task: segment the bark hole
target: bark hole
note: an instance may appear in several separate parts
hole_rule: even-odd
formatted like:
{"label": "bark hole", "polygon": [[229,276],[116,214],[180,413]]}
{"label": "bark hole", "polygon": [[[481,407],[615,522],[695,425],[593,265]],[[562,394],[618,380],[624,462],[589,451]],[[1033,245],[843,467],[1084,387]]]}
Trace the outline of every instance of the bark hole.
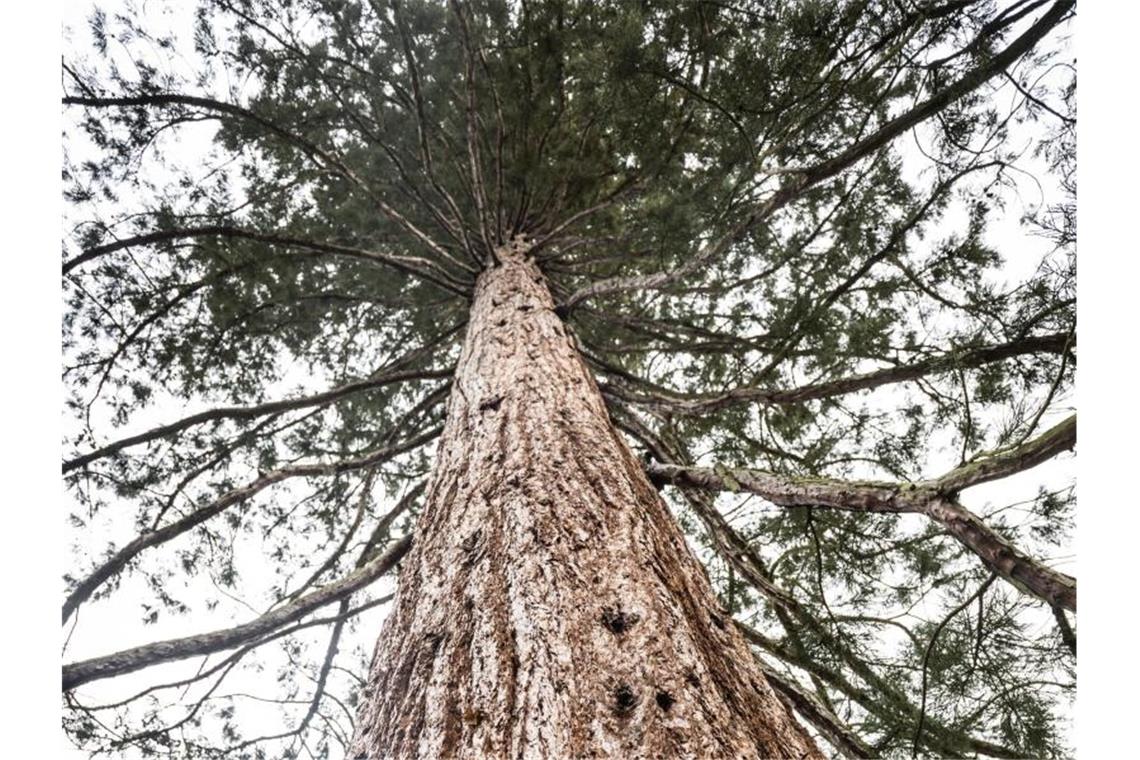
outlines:
{"label": "bark hole", "polygon": [[662,711],[668,712],[673,705],[675,704],[676,700],[669,691],[657,691],[655,699],[658,706]]}
{"label": "bark hole", "polygon": [[424,640],[427,647],[430,651],[433,658],[437,655],[444,639],[445,638],[443,634],[431,632],[425,635]]}
{"label": "bark hole", "polygon": [[687,682],[694,688],[699,688],[701,684],[699,677],[694,673],[690,671],[685,676]]}
{"label": "bark hole", "polygon": [[723,631],[725,630],[725,624],[722,618],[715,614],[710,613],[710,617],[713,624],[719,629]]}
{"label": "bark hole", "polygon": [[631,687],[627,684],[621,684],[614,692],[614,708],[616,713],[623,714],[628,714],[637,706],[639,699]]}
{"label": "bark hole", "polygon": [[480,403],[478,407],[479,411],[497,411],[500,407],[503,400],[503,396],[495,396]]}
{"label": "bark hole", "polygon": [[475,549],[481,535],[481,529],[477,529],[461,542],[461,549],[465,552],[470,552]]}
{"label": "bark hole", "polygon": [[627,613],[619,608],[616,609],[607,607],[602,610],[601,621],[606,628],[616,635],[620,635],[627,631],[641,619],[636,613]]}

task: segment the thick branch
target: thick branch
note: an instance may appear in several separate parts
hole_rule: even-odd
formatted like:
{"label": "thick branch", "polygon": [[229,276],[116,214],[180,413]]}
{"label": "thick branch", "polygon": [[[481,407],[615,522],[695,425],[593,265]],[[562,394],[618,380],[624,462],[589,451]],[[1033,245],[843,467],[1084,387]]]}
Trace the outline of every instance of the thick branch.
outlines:
{"label": "thick branch", "polygon": [[437,427],[412,439],[354,458],[326,464],[305,464],[277,469],[265,474],[243,487],[233,490],[164,527],[141,534],[123,547],[79,583],[66,599],[62,609],[62,619],[65,623],[74,610],[82,603],[101,585],[120,571],[135,557],[147,548],[167,542],[274,484],[289,478],[307,476],[329,476],[370,466],[421,446],[438,436],[443,428]]}
{"label": "thick branch", "polygon": [[868,746],[828,708],[815,696],[804,691],[790,679],[774,670],[761,659],[757,658],[768,682],[789,708],[796,711],[818,729],[838,748],[848,756],[858,758],[872,758],[876,756],[872,749]]}
{"label": "thick branch", "polygon": [[791,404],[838,396],[911,380],[947,370],[972,368],[1022,355],[1045,352],[1060,353],[1066,350],[1067,333],[1029,337],[1004,343],[952,351],[942,356],[838,379],[814,383],[788,389],[770,389],[748,386],[714,394],[688,396],[663,392],[636,392],[610,384],[605,387],[605,391],[640,406],[682,415],[701,415],[742,403]]}
{"label": "thick branch", "polygon": [[946,498],[936,498],[925,505],[921,512],[945,526],[948,532],[980,558],[985,565],[1020,590],[1045,601],[1052,607],[1059,607],[1076,612],[1077,581],[1071,576],[1055,571],[1023,553],[974,514],[957,502]]}
{"label": "thick branch", "polygon": [[960,467],[938,479],[936,483],[937,489],[944,493],[955,493],[961,490],[1029,469],[1073,447],[1076,442],[1076,416],[1073,415],[1036,438],[1010,450],[996,453]]}
{"label": "thick branch", "polygon": [[757,470],[738,468],[686,466],[651,462],[645,466],[649,476],[655,483],[697,488],[708,491],[745,491],[757,494],[773,504],[790,507],[811,505],[853,511],[884,513],[917,512],[921,504],[933,497],[934,492],[919,490],[915,485],[886,482],[861,482],[832,479],[784,476]]}
{"label": "thick branch", "polygon": [[368,585],[388,572],[410,549],[413,539],[410,533],[372,562],[347,576],[286,606],[270,612],[252,621],[232,628],[144,645],[105,656],[66,665],[63,669],[62,689],[68,691],[91,681],[118,676],[162,663],[175,661],[225,650],[241,645],[288,624],[329,603],[345,598]]}
{"label": "thick branch", "polygon": [[963,488],[1003,477],[1029,469],[1072,447],[1075,441],[1076,419],[1074,415],[1038,437],[1015,448],[958,468],[939,478],[918,483],[860,482],[821,478],[798,478],[743,468],[697,467],[652,462],[646,465],[647,472],[653,481],[709,491],[746,491],[754,493],[779,506],[814,506],[872,513],[919,512],[944,526],[950,534],[979,557],[984,564],[1019,589],[1056,606],[1072,611],[1076,610],[1076,579],[1052,569],[1023,553],[955,499],[956,493]]}

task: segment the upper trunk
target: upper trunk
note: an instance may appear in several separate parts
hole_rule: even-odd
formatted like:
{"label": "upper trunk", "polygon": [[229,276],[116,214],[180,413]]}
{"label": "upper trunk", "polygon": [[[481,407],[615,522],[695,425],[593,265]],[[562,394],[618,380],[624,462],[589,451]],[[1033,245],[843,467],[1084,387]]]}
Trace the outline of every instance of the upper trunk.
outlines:
{"label": "upper trunk", "polygon": [[559,318],[542,274],[517,242],[499,251],[500,264],[479,277],[427,502],[417,526],[415,547],[404,563],[396,602],[377,645],[350,755],[354,758],[620,757],[721,758],[821,757],[812,741],[770,689],[741,636],[718,605],[704,570],[687,545],[671,514],[612,425],[596,385]]}

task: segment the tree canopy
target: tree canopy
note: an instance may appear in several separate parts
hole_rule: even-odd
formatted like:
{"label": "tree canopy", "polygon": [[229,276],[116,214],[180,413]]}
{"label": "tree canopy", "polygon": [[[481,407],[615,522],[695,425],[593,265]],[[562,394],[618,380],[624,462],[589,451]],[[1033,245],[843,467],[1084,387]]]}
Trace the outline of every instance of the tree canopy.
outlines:
{"label": "tree canopy", "polygon": [[785,1],[205,0],[197,4],[122,1],[68,19],[63,67],[65,225],[62,260],[67,431],[63,452],[74,569],[65,577],[65,729],[78,746],[113,756],[341,757],[396,563],[410,543],[475,280],[507,238],[525,236],[619,426],[643,457],[780,695],[835,752],[853,756],[1066,757],[1075,668],[1076,581],[1063,571],[1071,555],[1075,281],[1075,62],[1068,44],[1073,0],[789,0]]}

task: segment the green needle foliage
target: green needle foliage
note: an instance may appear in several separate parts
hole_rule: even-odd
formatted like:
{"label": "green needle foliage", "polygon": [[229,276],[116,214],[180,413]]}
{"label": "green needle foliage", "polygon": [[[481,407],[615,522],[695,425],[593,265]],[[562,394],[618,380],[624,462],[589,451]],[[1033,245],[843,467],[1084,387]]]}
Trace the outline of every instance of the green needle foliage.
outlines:
{"label": "green needle foliage", "polygon": [[[504,1],[488,0],[203,0],[197,5],[123,0],[68,19],[62,82],[65,113],[63,335],[68,427],[63,451],[73,549],[64,616],[78,660],[145,640],[234,626],[336,582],[412,532],[476,278],[508,237],[526,235],[618,425],[648,463],[710,467],[720,485],[661,485],[732,615],[747,627],[765,666],[787,683],[784,697],[814,699],[826,717],[801,716],[829,752],[867,756],[1067,757],[1076,645],[1071,612],[919,508],[866,510],[852,493],[869,480],[899,491],[965,467],[997,474],[928,492],[963,506],[1040,570],[1070,557],[1073,504],[1067,437],[1045,432],[1070,413],[1075,356],[1074,61],[1068,47],[1071,0]],[[174,666],[66,690],[65,728],[78,747],[115,757],[343,757],[388,579],[221,651]],[[748,485],[751,471],[833,494],[786,497]],[[1050,460],[1005,488],[1003,479]],[[107,636],[137,621],[137,635]]]}

